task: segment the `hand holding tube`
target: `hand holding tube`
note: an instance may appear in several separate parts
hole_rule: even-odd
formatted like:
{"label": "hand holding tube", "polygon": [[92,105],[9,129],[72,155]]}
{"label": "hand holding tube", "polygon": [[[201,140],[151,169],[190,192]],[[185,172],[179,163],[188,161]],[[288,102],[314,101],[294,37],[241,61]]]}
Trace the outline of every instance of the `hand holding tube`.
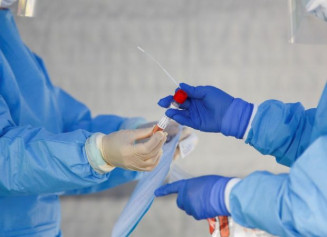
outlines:
{"label": "hand holding tube", "polygon": [[[183,110],[169,109],[167,110],[166,115],[181,124],[206,132],[220,132],[227,136],[233,136],[237,138],[243,138],[243,137],[251,116],[253,108],[253,104],[251,104],[238,98],[233,97],[221,90],[212,86],[200,86],[194,87],[181,82],[180,88],[188,94],[188,99],[179,107]],[[158,104],[163,107],[167,108],[172,100],[172,95],[159,100]]]}
{"label": "hand holding tube", "polygon": [[[131,170],[144,171],[150,171],[156,167],[162,154],[162,147],[166,140],[167,134],[163,132],[158,132],[152,135],[152,127],[150,128],[131,130],[121,130],[117,132],[112,133],[103,137],[100,147],[101,153],[105,161],[110,165],[115,167],[119,167]],[[143,143],[135,143],[136,141],[141,140],[146,138],[150,139]]]}

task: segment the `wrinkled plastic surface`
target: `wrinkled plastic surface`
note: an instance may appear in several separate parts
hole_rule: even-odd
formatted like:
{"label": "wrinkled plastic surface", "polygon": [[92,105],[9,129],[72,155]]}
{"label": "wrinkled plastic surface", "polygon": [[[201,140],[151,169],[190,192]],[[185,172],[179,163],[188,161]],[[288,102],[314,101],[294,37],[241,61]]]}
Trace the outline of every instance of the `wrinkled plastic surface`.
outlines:
{"label": "wrinkled plastic surface", "polygon": [[137,185],[133,193],[121,214],[113,229],[112,236],[115,237],[129,236],[136,227],[139,222],[146,213],[150,207],[155,197],[154,194],[155,190],[162,185],[169,171],[170,167],[180,135],[181,126],[176,136],[172,138],[169,142],[164,145],[163,150],[164,152],[158,165],[152,172],[145,172],[140,180]]}
{"label": "wrinkled plastic surface", "polygon": [[[316,44],[327,44],[327,9],[320,7],[310,10],[310,6],[314,5],[312,1],[306,0],[289,0],[290,29],[290,43]],[[321,0],[314,0],[319,1]]]}

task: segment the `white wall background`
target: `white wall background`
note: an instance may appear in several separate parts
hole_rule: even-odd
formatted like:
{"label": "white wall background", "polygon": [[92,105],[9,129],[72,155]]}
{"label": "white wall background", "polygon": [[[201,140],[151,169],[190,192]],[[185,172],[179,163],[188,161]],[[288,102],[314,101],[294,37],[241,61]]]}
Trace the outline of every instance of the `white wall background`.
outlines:
{"label": "white wall background", "polygon": [[[112,113],[124,116],[143,116],[149,120],[156,120],[165,112],[155,104],[160,98],[174,91],[174,86],[156,66],[135,48],[139,45],[150,52],[179,80],[195,85],[215,85],[233,95],[258,104],[267,99],[273,98],[288,102],[300,101],[308,108],[316,105],[327,78],[327,46],[307,45],[289,45],[288,40],[288,12],[286,0],[115,0],[100,1],[74,0],[69,1],[59,0],[53,1],[43,0],[38,3],[38,17],[31,19],[18,18],[18,23],[22,36],[26,43],[45,60],[51,77],[54,83],[62,87],[89,106],[95,115],[103,113]],[[276,163],[272,157],[263,156],[241,141],[215,134],[198,133],[200,141],[196,151],[188,158],[179,162],[190,172],[195,175],[214,173],[224,175],[243,177],[255,170],[268,170],[275,173],[288,171]],[[131,190],[131,184],[96,195],[62,198],[62,206],[63,218],[62,225],[64,236],[110,236],[112,227],[126,201]],[[132,236],[207,236],[208,227],[205,221],[197,222],[176,208],[174,196],[156,200],[152,208],[140,224]]]}

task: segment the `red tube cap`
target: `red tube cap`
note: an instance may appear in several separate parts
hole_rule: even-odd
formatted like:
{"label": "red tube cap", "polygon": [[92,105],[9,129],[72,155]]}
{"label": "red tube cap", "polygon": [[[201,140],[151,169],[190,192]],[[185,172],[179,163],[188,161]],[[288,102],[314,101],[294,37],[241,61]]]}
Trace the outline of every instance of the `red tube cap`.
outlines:
{"label": "red tube cap", "polygon": [[188,96],[186,92],[181,89],[178,89],[175,93],[174,97],[173,98],[177,103],[182,104],[185,102]]}

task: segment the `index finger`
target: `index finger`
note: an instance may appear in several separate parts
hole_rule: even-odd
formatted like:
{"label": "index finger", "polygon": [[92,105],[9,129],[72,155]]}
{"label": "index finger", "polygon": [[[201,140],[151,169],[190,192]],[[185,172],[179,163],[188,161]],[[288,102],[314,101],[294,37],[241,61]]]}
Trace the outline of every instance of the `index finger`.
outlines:
{"label": "index finger", "polygon": [[[166,139],[166,133],[165,133],[161,131],[154,133],[148,141],[134,145],[135,152],[139,154],[148,154],[152,152],[156,149],[160,149],[164,143],[164,142]],[[159,144],[161,144],[162,145],[158,147]]]}
{"label": "index finger", "polygon": [[157,197],[164,196],[175,193],[178,193],[181,188],[182,188],[184,181],[185,180],[181,180],[170,184],[167,184],[159,188],[155,191],[155,194]]}

